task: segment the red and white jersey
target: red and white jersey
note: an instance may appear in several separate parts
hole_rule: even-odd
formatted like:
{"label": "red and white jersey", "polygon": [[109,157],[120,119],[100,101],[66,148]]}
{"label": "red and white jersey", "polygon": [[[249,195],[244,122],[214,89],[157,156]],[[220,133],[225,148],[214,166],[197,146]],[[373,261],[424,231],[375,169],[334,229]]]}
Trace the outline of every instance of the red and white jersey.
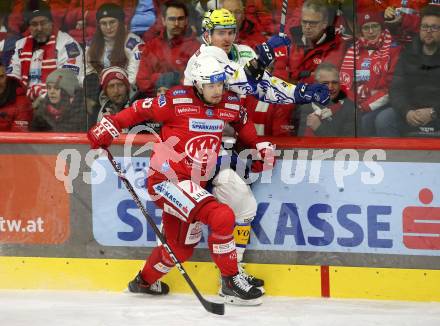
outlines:
{"label": "red and white jersey", "polygon": [[255,148],[258,139],[253,122],[247,119],[247,112],[242,106],[241,99],[235,93],[225,92],[221,102],[215,106],[204,103],[195,93],[192,86],[180,86],[169,89],[165,94],[152,99],[150,98],[134,102],[132,106],[111,117],[123,128],[126,128],[146,120],[153,120],[164,123],[161,132],[162,142],[155,147],[150,162],[150,168],[162,174],[168,180],[174,173],[179,180],[188,179],[194,179],[194,175],[204,175],[215,167],[221,144],[222,133],[226,123],[230,124],[236,131],[241,142],[251,148]]}

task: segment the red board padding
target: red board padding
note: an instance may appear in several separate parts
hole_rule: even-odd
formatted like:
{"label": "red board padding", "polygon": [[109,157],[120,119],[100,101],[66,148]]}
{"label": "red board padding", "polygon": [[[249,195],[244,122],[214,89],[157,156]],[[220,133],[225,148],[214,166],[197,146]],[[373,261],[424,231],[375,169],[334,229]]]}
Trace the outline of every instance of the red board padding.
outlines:
{"label": "red board padding", "polygon": [[330,297],[330,283],[329,270],[329,266],[327,266],[323,265],[322,267],[321,265],[321,296],[326,298]]}
{"label": "red board padding", "polygon": [[[440,150],[440,139],[414,138],[338,138],[334,137],[330,138],[284,137],[268,137],[270,141],[276,144],[278,148],[342,148],[369,149],[373,148],[382,149],[407,150]],[[26,133],[4,132],[0,132],[0,143],[10,143],[49,144],[89,144],[85,133],[36,133],[32,132]],[[155,137],[151,135],[137,135],[132,143],[138,145],[142,145],[150,141],[155,141]],[[124,144],[126,135],[122,135],[114,144]]]}

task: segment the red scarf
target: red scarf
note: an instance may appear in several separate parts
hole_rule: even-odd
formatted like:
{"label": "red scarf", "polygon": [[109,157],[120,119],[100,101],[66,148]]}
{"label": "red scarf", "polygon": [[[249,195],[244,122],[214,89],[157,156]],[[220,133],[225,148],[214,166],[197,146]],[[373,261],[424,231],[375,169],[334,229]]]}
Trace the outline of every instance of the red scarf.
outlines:
{"label": "red scarf", "polygon": [[58,121],[61,116],[63,112],[63,110],[62,109],[58,109],[53,106],[54,105],[48,104],[46,108],[47,113],[56,121]]}
{"label": "red scarf", "polygon": [[[53,33],[49,38],[48,42],[40,46],[43,51],[43,59],[41,65],[41,80],[44,84],[48,75],[57,68],[56,38],[57,32],[55,29]],[[34,45],[35,41],[31,35],[26,38],[22,51],[19,55],[19,57],[21,64],[21,73],[22,81],[25,86],[28,86],[28,82],[31,63],[32,55],[33,57]]]}
{"label": "red scarf", "polygon": [[[352,93],[352,89],[354,81],[354,77],[355,67],[354,68],[355,57],[354,53],[356,53],[356,70],[361,71],[370,70],[370,76],[374,76],[372,72],[373,67],[381,67],[382,71],[388,71],[388,67],[390,63],[391,55],[391,51],[392,37],[389,31],[386,29],[382,31],[379,40],[373,43],[361,37],[356,41],[355,46],[348,49],[344,57],[340,72],[340,78],[341,84],[347,92]],[[366,89],[375,89],[372,84],[376,84],[377,81],[370,77],[369,80],[359,80],[359,77],[357,81],[358,88],[361,86]],[[362,67],[363,62],[360,56],[361,51],[364,53],[369,50],[375,50],[372,54],[367,56],[370,62],[368,67]],[[385,78],[386,74],[384,72],[383,77]],[[350,94],[350,98],[352,98],[352,94]]]}

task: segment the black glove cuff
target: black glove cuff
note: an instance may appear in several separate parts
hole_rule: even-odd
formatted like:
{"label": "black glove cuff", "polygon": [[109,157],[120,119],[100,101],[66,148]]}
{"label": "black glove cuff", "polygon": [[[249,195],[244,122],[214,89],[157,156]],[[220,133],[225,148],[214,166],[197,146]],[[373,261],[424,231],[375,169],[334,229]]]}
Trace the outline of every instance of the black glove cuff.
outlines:
{"label": "black glove cuff", "polygon": [[265,68],[263,64],[257,59],[251,59],[244,67],[244,71],[248,79],[250,79],[258,82],[259,81],[261,80],[264,74]]}

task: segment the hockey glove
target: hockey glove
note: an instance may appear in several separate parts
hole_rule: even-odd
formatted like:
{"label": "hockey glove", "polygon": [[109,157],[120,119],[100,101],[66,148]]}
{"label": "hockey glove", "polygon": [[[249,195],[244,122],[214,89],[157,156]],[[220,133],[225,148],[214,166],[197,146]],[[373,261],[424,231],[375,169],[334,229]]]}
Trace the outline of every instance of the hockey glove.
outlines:
{"label": "hockey glove", "polygon": [[120,134],[121,129],[118,123],[109,116],[105,116],[97,124],[90,128],[87,134],[92,149],[102,148],[106,148],[110,146],[114,138],[117,138]]}
{"label": "hockey glove", "polygon": [[294,98],[296,104],[304,104],[314,102],[324,105],[328,104],[330,100],[330,95],[329,90],[327,86],[323,84],[310,84],[298,83],[294,91]]}
{"label": "hockey glove", "polygon": [[290,46],[291,42],[289,38],[276,35],[271,37],[268,41],[256,46],[256,52],[258,56],[258,60],[260,64],[266,68],[274,61],[275,57],[275,49],[283,47]]}
{"label": "hockey glove", "polygon": [[256,148],[258,152],[258,160],[252,162],[251,169],[252,172],[257,173],[264,171],[273,169],[275,162],[275,147],[272,143],[268,142],[261,142],[256,144]]}

